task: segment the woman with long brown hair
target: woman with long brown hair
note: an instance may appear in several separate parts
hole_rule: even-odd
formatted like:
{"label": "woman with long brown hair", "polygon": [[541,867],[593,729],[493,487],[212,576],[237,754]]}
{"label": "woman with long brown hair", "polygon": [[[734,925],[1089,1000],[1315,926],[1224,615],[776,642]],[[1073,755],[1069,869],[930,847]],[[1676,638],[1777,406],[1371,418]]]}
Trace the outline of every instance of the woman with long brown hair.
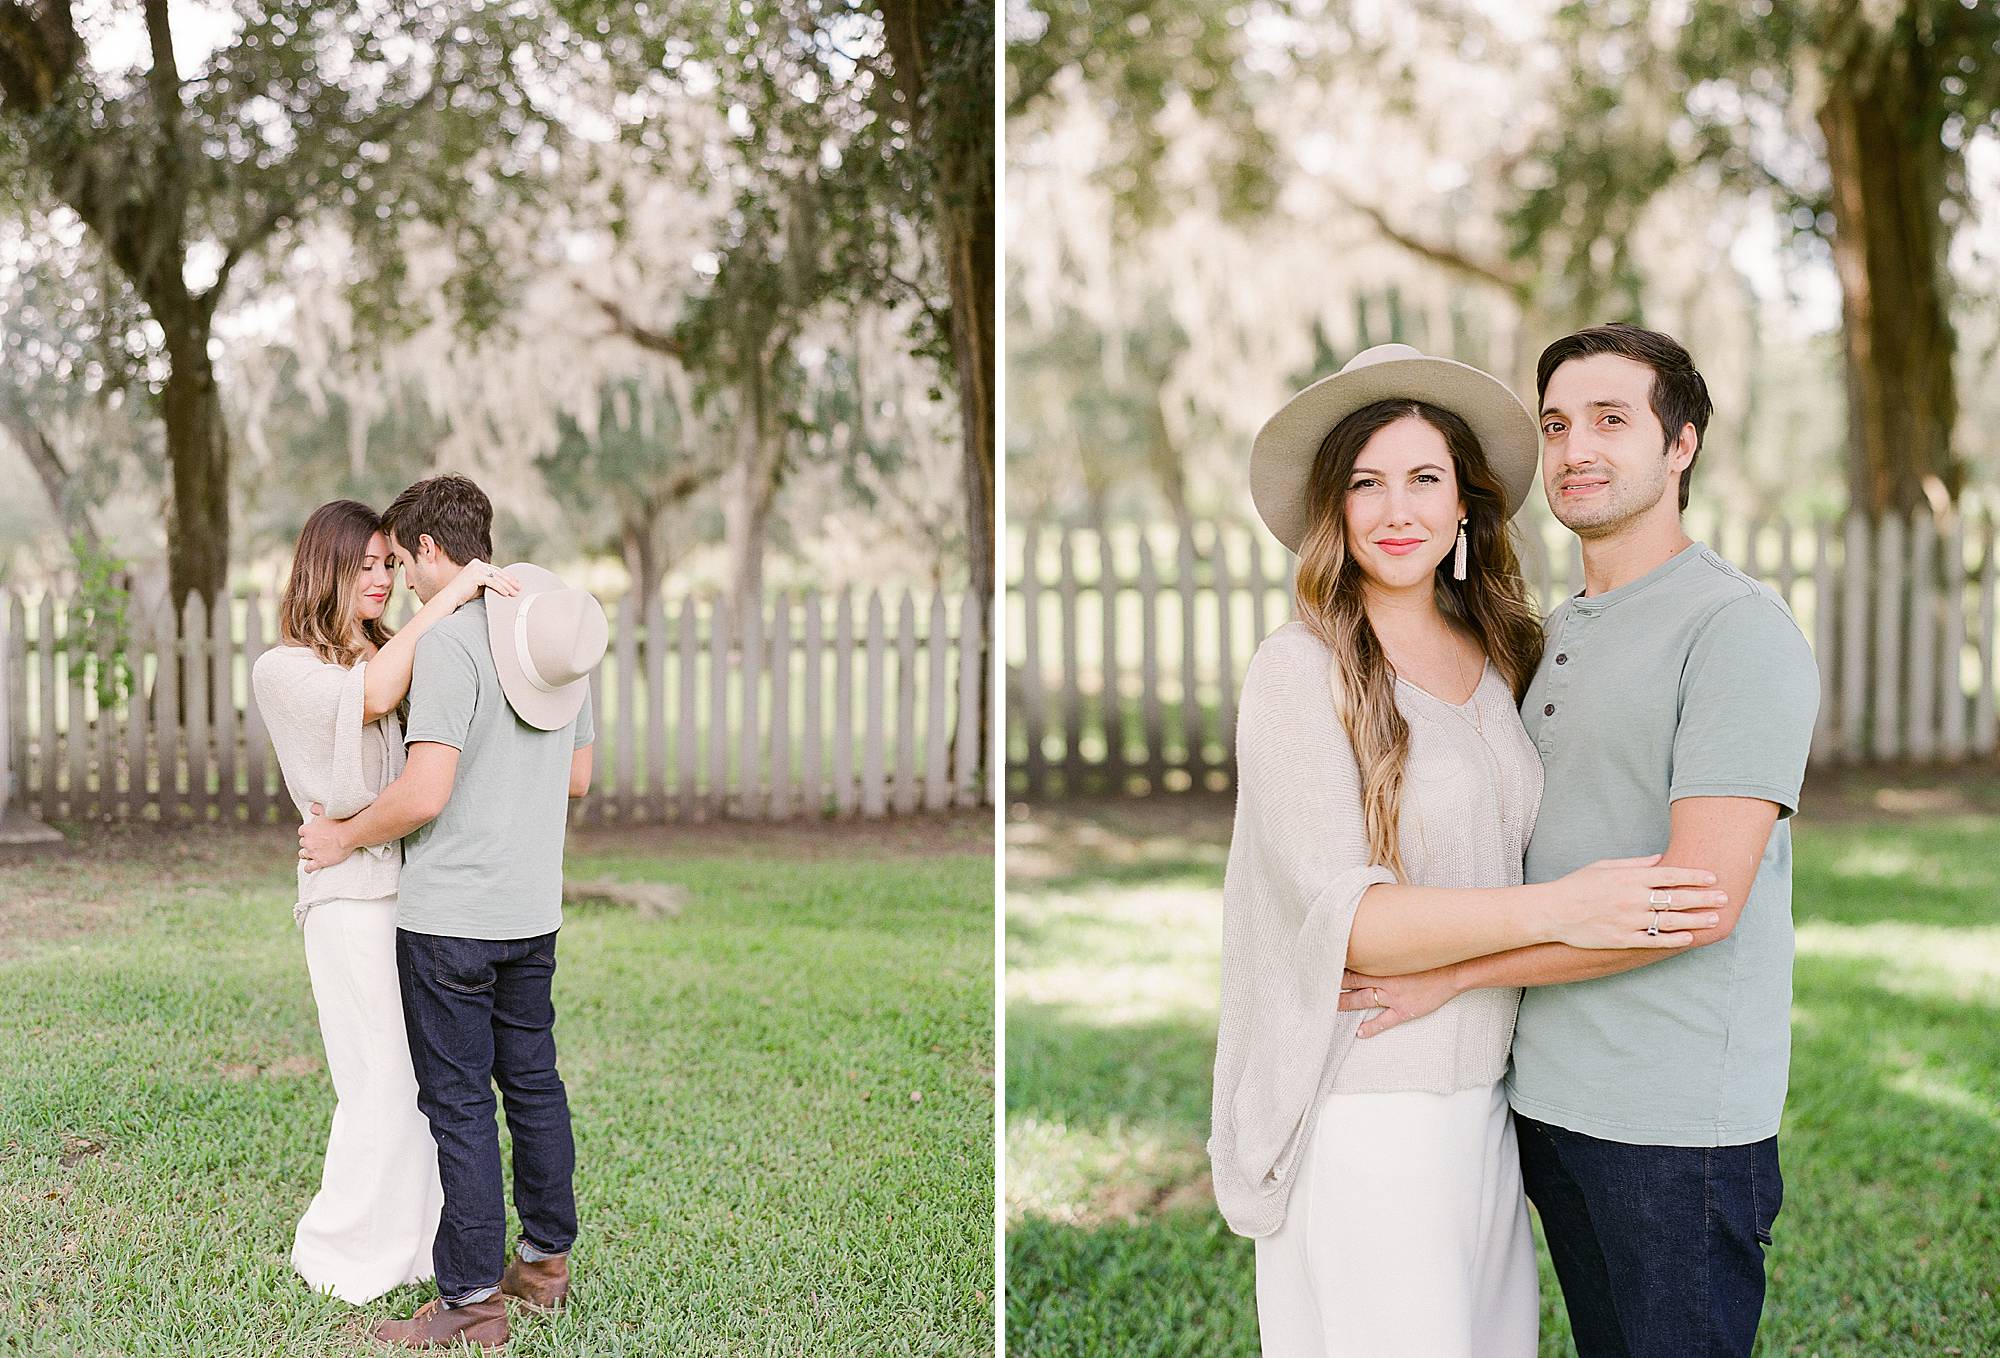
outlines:
{"label": "woman with long brown hair", "polygon": [[1267,527],[1299,556],[1293,620],[1261,642],[1238,708],[1238,802],[1224,891],[1222,990],[1210,1149],[1217,1199],[1233,1230],[1256,1238],[1259,1315],[1265,1354],[1397,1358],[1531,1358],[1537,1346],[1537,1278],[1503,1078],[1519,990],[1477,990],[1357,1044],[1373,996],[1341,994],[1344,971],[1390,976],[1547,941],[1597,948],[1686,947],[1720,900],[1711,874],[1637,859],[1597,863],[1552,883],[1523,886],[1523,856],[1541,796],[1541,765],[1515,708],[1539,662],[1543,637],[1507,529],[1536,479],[1535,421],[1505,385],[1476,368],[1384,344],[1296,396],[1265,425],[1252,449],[1251,493]]}
{"label": "woman with long brown hair", "polygon": [[[291,1258],[310,1286],[360,1305],[394,1287],[431,1277],[431,1247],[441,1206],[435,1144],[420,1110],[404,1025],[394,948],[401,847],[395,842],[366,849],[331,867],[299,874],[296,906],[336,1102],[319,1191],[297,1226]],[[384,624],[397,564],[375,511],[353,500],[336,500],[314,510],[300,534],[280,609],[280,643],[256,660],[252,689],[301,819],[354,816],[401,772],[405,754],[397,710],[408,693],[417,638],[484,587],[513,595],[519,583],[484,562],[474,562],[396,633]]]}

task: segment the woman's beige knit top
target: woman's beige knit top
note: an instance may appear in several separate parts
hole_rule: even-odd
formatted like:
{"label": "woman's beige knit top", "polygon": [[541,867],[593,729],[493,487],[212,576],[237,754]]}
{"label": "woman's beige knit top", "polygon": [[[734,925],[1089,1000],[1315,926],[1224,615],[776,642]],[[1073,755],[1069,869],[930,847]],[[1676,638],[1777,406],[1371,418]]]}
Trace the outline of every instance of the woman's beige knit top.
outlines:
{"label": "woman's beige knit top", "polygon": [[[1472,990],[1426,1016],[1360,1042],[1354,1033],[1368,1014],[1337,1009],[1350,931],[1362,893],[1396,878],[1370,859],[1356,760],[1333,703],[1330,651],[1301,624],[1293,621],[1266,638],[1251,661],[1237,717],[1238,795],[1223,895],[1222,993],[1209,1148],[1217,1201],[1231,1229],[1248,1236],[1268,1235],[1283,1224],[1298,1152],[1309,1143],[1323,1097],[1345,1093],[1403,1091],[1449,1092],[1491,1084],[1503,1076],[1520,991]],[[1542,769],[1503,678],[1489,663],[1468,703],[1456,706],[1399,679],[1395,699],[1411,730],[1398,831],[1407,880],[1412,885],[1469,889],[1517,885],[1542,788]]]}
{"label": "woman's beige knit top", "polygon": [[[364,725],[365,660],[349,668],[325,662],[306,647],[280,645],[265,652],[252,667],[252,685],[259,712],[269,732],[287,788],[304,822],[312,819],[309,807],[318,801],[329,818],[348,819],[366,807],[404,770],[406,759],[400,724],[394,712]],[[331,899],[375,900],[396,895],[402,860],[400,840],[361,849],[338,864],[310,873],[298,868],[298,896],[293,915],[302,924],[310,906]]]}

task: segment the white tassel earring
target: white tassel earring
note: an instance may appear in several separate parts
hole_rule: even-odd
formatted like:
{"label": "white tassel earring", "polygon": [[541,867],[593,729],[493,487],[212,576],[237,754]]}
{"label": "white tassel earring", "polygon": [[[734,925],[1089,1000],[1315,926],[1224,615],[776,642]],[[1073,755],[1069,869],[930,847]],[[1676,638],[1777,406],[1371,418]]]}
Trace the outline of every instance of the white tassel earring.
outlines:
{"label": "white tassel earring", "polygon": [[1466,520],[1461,518],[1454,551],[1453,578],[1457,581],[1464,581],[1467,577],[1467,564],[1468,546],[1466,532]]}

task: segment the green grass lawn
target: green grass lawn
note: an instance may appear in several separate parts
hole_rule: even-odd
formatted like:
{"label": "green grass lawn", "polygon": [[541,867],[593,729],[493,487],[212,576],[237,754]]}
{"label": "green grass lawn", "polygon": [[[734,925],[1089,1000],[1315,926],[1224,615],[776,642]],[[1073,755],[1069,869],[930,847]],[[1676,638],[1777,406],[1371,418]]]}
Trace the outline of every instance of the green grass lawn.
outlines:
{"label": "green grass lawn", "polygon": [[[1788,1191],[1776,1229],[1760,1355],[2000,1354],[2000,780],[1850,778],[1811,786],[1795,833],[1798,936],[1791,1091],[1781,1137]],[[1197,796],[1075,805],[1018,819],[1009,829],[1007,1164],[1008,1352],[1013,1355],[1255,1355],[1257,1345],[1252,1244],[1229,1234],[1214,1209],[1204,1152],[1218,977],[1219,891],[1229,829],[1229,800]],[[1542,1252],[1543,1355],[1572,1353],[1559,1291]]]}
{"label": "green grass lawn", "polygon": [[[679,883],[687,898],[679,918],[645,918],[611,905],[572,908],[561,936],[557,1034],[576,1127],[580,1223],[573,1307],[557,1318],[515,1317],[513,1355],[981,1354],[993,1352],[992,942],[991,819],[972,816],[924,826],[584,831],[571,835],[570,874]],[[316,1188],[333,1103],[299,936],[290,919],[291,833],[221,829],[178,834],[95,832],[68,856],[0,867],[0,1353],[209,1356],[378,1354],[366,1326],[415,1306],[430,1290],[408,1287],[362,1309],[310,1293],[286,1263],[292,1229]]]}

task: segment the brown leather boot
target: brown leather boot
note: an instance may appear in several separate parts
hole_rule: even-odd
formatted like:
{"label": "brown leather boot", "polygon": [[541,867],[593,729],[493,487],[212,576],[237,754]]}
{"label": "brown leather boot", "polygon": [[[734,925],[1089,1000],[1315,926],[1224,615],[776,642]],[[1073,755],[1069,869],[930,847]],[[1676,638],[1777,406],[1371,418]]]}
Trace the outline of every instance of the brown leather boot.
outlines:
{"label": "brown leather boot", "polygon": [[539,1261],[528,1261],[515,1257],[507,1264],[501,1285],[502,1294],[516,1299],[524,1308],[537,1313],[547,1314],[561,1308],[565,1304],[569,1290],[568,1258],[566,1254]]}
{"label": "brown leather boot", "polygon": [[390,1320],[379,1323],[372,1332],[377,1340],[411,1349],[443,1349],[459,1344],[470,1344],[487,1353],[504,1352],[509,1338],[509,1326],[504,1297],[496,1295],[485,1300],[451,1308],[444,1307],[440,1298],[425,1303],[407,1320]]}

